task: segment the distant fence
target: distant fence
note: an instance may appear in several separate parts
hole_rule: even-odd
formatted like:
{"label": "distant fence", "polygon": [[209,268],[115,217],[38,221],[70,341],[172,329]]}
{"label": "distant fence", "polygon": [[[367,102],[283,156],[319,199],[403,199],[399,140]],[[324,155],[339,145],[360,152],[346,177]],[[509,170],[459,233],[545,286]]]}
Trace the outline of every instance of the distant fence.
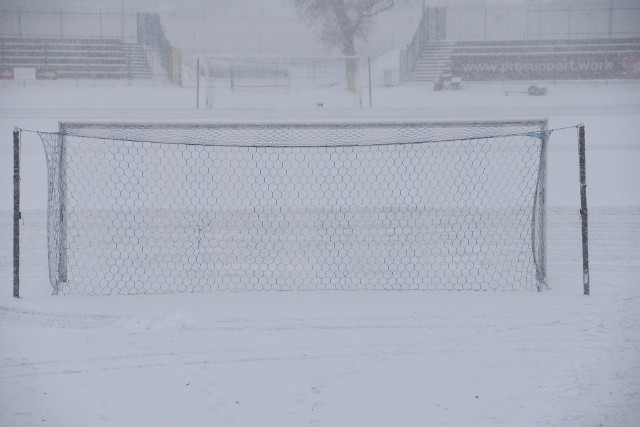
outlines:
{"label": "distant fence", "polygon": [[437,41],[487,41],[550,40],[601,39],[640,38],[640,3],[603,2],[597,3],[526,5],[498,5],[482,7],[424,7],[422,18],[411,45]]}
{"label": "distant fence", "polygon": [[459,41],[554,40],[605,39],[634,38],[640,37],[640,3],[601,2],[597,3],[526,5],[501,5],[471,8],[452,7],[444,8],[428,8],[425,13],[429,16],[433,15],[437,17],[436,21],[445,26],[437,31],[430,31],[427,26],[427,39],[434,40]]}
{"label": "distant fence", "polygon": [[60,9],[60,10],[37,11],[29,10],[0,10],[0,37],[8,37],[35,38],[39,37],[60,38],[106,38],[119,39],[125,42],[135,42],[138,34],[136,14],[115,11],[75,12]]}

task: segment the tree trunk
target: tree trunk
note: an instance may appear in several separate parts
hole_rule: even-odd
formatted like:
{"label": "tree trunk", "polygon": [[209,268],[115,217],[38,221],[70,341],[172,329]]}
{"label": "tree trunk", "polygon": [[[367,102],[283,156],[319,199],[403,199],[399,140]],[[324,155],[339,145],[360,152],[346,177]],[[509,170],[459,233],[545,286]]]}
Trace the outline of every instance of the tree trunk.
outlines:
{"label": "tree trunk", "polygon": [[352,37],[350,40],[345,40],[343,47],[343,54],[348,57],[346,60],[346,76],[347,80],[348,90],[355,93],[357,89],[357,82],[358,62],[357,58],[354,58],[355,54],[355,43]]}

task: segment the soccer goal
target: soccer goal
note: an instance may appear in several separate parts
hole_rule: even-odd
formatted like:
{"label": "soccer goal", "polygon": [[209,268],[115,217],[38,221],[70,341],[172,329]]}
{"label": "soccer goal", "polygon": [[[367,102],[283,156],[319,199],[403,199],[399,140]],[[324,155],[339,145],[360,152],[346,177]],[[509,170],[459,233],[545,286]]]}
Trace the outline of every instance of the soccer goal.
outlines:
{"label": "soccer goal", "polygon": [[545,217],[547,121],[520,121],[496,122],[389,122],[160,124],[128,123],[61,123],[57,133],[39,132],[46,150],[49,186],[48,207],[49,272],[54,293],[98,295],[186,292],[276,290],[544,290],[546,271]]}
{"label": "soccer goal", "polygon": [[236,108],[252,107],[250,108],[271,107],[275,104],[285,103],[291,106],[330,106],[344,108],[357,108],[362,106],[364,93],[363,89],[370,71],[364,62],[363,58],[350,56],[330,57],[219,56],[204,56],[198,58],[197,106]]}
{"label": "soccer goal", "polygon": [[[248,91],[285,91],[291,89],[303,90],[316,88],[336,87],[344,89],[355,88],[357,74],[363,67],[362,58],[353,56],[327,57],[309,57],[237,56],[208,56],[201,58],[209,84],[222,88],[226,87],[233,90]],[[354,80],[349,82],[350,74]]]}

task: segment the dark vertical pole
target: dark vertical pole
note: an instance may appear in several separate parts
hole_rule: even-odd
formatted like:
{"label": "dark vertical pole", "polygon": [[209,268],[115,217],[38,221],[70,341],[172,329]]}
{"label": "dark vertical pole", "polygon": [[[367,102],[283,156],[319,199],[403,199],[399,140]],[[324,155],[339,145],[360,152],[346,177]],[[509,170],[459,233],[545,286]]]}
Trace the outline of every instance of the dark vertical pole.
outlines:
{"label": "dark vertical pole", "polygon": [[542,265],[541,270],[543,277],[547,278],[548,240],[548,217],[547,213],[548,209],[547,205],[548,195],[548,169],[549,171],[548,163],[548,139],[550,134],[548,131],[548,120],[545,120],[542,129],[544,136],[542,140],[543,159],[544,166],[542,179],[543,181],[542,189],[543,193],[538,196],[542,199],[540,201],[542,204],[542,215],[541,219],[542,225],[542,239],[544,243],[540,256]]}
{"label": "dark vertical pole", "polygon": [[125,30],[125,13],[124,0],[121,0],[120,9],[120,39],[124,41],[126,35]]}
{"label": "dark vertical pole", "polygon": [[571,5],[567,5],[568,17],[567,34],[567,38],[570,39],[571,39],[571,31],[572,33],[571,24]]}
{"label": "dark vertical pole", "polygon": [[131,85],[132,75],[132,61],[131,44],[127,44],[128,48],[127,49],[127,62],[128,68],[129,82]]}
{"label": "dark vertical pole", "polygon": [[196,65],[197,71],[197,81],[196,88],[197,86],[196,105],[197,110],[199,107],[200,85],[200,60],[201,59],[197,58],[197,67]]}
{"label": "dark vertical pole", "polygon": [[421,40],[423,40],[427,43],[429,41],[429,37],[427,17],[428,10],[426,6],[426,2],[423,2],[423,5],[421,21],[419,29],[421,30]]}
{"label": "dark vertical pole", "polygon": [[[58,266],[59,276],[59,281],[63,282],[67,282],[68,272],[68,255],[67,251],[68,243],[68,218],[67,211],[68,205],[66,172],[67,168],[66,161],[66,144],[64,136],[58,135],[60,148],[59,161],[59,195],[61,203],[60,208],[60,216],[59,220],[60,234],[59,262]],[[59,289],[59,282],[57,282],[55,292],[56,296]]]}
{"label": "dark vertical pole", "polygon": [[22,12],[20,7],[18,7],[17,15],[18,19],[18,36],[22,37]]}
{"label": "dark vertical pole", "polygon": [[611,2],[610,5],[608,16],[608,38],[611,39],[613,38],[614,24],[614,15],[613,2]]}
{"label": "dark vertical pole", "polygon": [[526,17],[526,40],[530,40],[530,36],[529,21],[529,4],[527,4]]}
{"label": "dark vertical pole", "polygon": [[585,136],[585,130],[583,125],[578,126],[579,138],[579,157],[580,179],[580,185],[581,207],[580,212],[582,227],[582,245],[583,267],[583,283],[584,295],[589,295],[590,291],[589,269],[588,248],[588,214],[586,188],[587,187],[586,180]]}
{"label": "dark vertical pole", "polygon": [[371,65],[371,59],[372,58],[368,57],[368,74],[369,94],[369,107],[372,108],[372,84]]}
{"label": "dark vertical pole", "polygon": [[487,7],[485,4],[484,9],[484,39],[486,42],[487,38],[487,34],[488,20],[488,16]]}
{"label": "dark vertical pole", "polygon": [[13,296],[19,299],[19,278],[20,256],[19,234],[20,230],[19,225],[21,215],[20,210],[20,131],[16,128],[13,133],[14,165],[13,183],[14,185],[14,200],[13,223]]}

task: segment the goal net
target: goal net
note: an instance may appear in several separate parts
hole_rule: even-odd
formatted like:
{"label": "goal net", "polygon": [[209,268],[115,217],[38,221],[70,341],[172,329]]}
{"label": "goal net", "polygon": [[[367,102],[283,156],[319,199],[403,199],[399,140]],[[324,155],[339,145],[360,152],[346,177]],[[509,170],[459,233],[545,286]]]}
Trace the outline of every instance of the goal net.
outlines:
{"label": "goal net", "polygon": [[259,56],[248,57],[244,56],[209,56],[204,58],[207,76],[211,85],[222,88],[226,87],[234,90],[255,91],[285,91],[291,89],[298,90],[333,87],[344,89],[349,89],[349,75],[352,74],[354,79],[358,71],[362,68],[360,57],[281,57]]}
{"label": "goal net", "polygon": [[286,105],[300,107],[326,107],[352,108],[361,106],[363,94],[362,87],[367,71],[359,57],[308,57],[232,56],[207,56],[200,58],[199,70],[202,82],[198,81],[199,97],[204,101],[201,105],[211,108],[223,107],[228,108],[271,108],[275,105]]}
{"label": "goal net", "polygon": [[513,122],[301,123],[202,124],[61,123],[58,133],[39,132],[46,149],[49,185],[48,220],[49,272],[55,294],[128,294],[240,290],[411,290],[542,290],[545,286],[545,166],[547,133],[545,121],[517,121]]}

